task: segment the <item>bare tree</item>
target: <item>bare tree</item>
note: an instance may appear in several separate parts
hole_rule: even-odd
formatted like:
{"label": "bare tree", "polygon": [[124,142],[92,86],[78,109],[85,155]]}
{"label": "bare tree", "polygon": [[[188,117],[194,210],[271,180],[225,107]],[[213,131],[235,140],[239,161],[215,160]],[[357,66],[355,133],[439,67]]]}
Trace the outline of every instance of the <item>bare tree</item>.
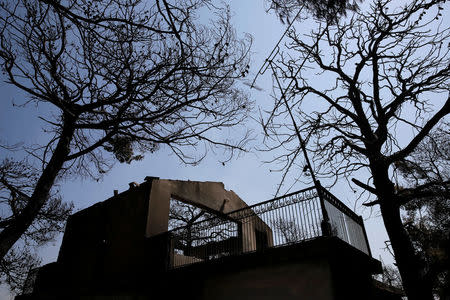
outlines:
{"label": "bare tree", "polygon": [[[396,8],[393,1],[375,1],[368,12],[356,12],[348,18],[337,23],[318,22],[318,28],[304,37],[293,30],[289,31],[286,46],[289,50],[267,63],[274,71],[276,101],[273,109],[263,122],[268,150],[284,150],[276,161],[283,163],[284,179],[290,171],[304,168],[298,136],[302,135],[314,160],[315,174],[333,179],[347,178],[377,199],[364,204],[370,206],[379,206],[406,292],[410,299],[432,299],[432,284],[426,276],[426,262],[416,252],[401,217],[401,208],[414,198],[429,192],[435,183],[429,181],[407,189],[397,189],[395,185],[396,171],[395,165],[406,160],[436,125],[450,112],[449,83],[450,64],[449,47],[449,29],[443,22],[442,16],[445,12],[443,1],[415,0]],[[368,174],[360,170],[367,170],[370,175],[365,182],[352,176]],[[313,109],[308,109],[304,104],[313,100]]]}
{"label": "bare tree", "polygon": [[178,234],[178,242],[183,244],[181,245],[186,251],[188,256],[194,242],[199,240],[203,240],[208,237],[201,233],[202,229],[197,226],[194,226],[195,223],[207,220],[214,216],[205,210],[195,206],[183,202],[175,199],[171,199],[170,203],[169,216],[169,230],[175,229],[180,227],[184,227]]}
{"label": "bare tree", "polygon": [[427,197],[427,189],[430,190],[428,194],[433,197],[437,195],[448,198],[450,196],[449,192],[450,184],[450,142],[448,138],[450,131],[450,123],[443,122],[442,124],[430,132],[408,157],[400,161],[395,162],[394,166],[399,176],[395,183],[399,189],[406,189],[410,187],[414,188],[418,186],[423,186],[423,191],[421,195],[415,194],[415,200],[421,200],[416,196]]}
{"label": "bare tree", "polygon": [[[251,106],[249,99],[236,85],[235,81],[248,71],[250,38],[238,41],[230,23],[229,8],[213,6],[208,0],[156,0],[149,4],[136,0],[72,0],[64,1],[42,0],[0,1],[0,48],[1,66],[8,83],[27,93],[29,97],[26,103],[38,104],[48,110],[39,117],[47,123],[45,130],[49,142],[38,147],[24,149],[39,163],[38,174],[29,181],[29,190],[26,200],[14,216],[3,215],[0,236],[0,257],[4,257],[27,231],[51,199],[51,193],[57,179],[67,176],[90,176],[97,178],[107,171],[115,159],[124,162],[141,159],[143,153],[157,151],[161,145],[168,147],[185,163],[197,163],[202,159],[209,147],[222,147],[232,152],[243,150],[248,136],[245,129],[237,140],[228,140],[219,130],[242,124]],[[201,24],[196,15],[200,8],[210,10],[215,19],[212,24]]]}
{"label": "bare tree", "polygon": [[191,204],[186,203],[175,199],[171,199],[170,203],[169,214],[169,222],[168,226],[170,230],[180,227],[186,226],[190,227],[194,223],[206,220],[214,217],[215,215],[211,213],[206,210]]}
{"label": "bare tree", "polygon": [[403,289],[402,284],[401,277],[399,273],[398,269],[393,266],[389,265],[383,265],[383,272],[374,278],[386,284],[389,286],[394,287],[399,289]]}
{"label": "bare tree", "polygon": [[281,217],[274,219],[271,223],[272,228],[276,234],[281,234],[282,240],[283,238],[283,243],[296,243],[305,240],[305,235],[303,231],[295,220],[292,220]]}
{"label": "bare tree", "polygon": [[[63,203],[61,198],[57,192],[53,192],[43,207],[41,207],[36,217],[32,223],[22,236],[20,240],[0,261],[0,280],[7,283],[14,292],[20,290],[29,270],[38,265],[40,261],[35,252],[34,249],[54,239],[55,235],[61,232],[64,228],[64,222],[69,215],[72,209],[72,204]],[[28,202],[36,181],[40,173],[30,165],[25,162],[17,162],[6,159],[0,163],[0,207],[1,211],[0,220],[0,229],[7,228],[10,224],[14,222]]]}
{"label": "bare tree", "polygon": [[[175,199],[171,199],[169,214],[169,230],[173,230],[172,233],[175,237],[176,242],[175,246],[175,250],[181,250],[183,255],[194,256],[198,256],[198,258],[207,259],[211,258],[215,256],[227,255],[231,252],[238,250],[233,248],[232,244],[224,242],[232,238],[237,238],[238,231],[238,227],[237,223],[232,221],[224,215],[219,212],[214,213],[202,208]],[[210,246],[210,251],[198,250]]]}

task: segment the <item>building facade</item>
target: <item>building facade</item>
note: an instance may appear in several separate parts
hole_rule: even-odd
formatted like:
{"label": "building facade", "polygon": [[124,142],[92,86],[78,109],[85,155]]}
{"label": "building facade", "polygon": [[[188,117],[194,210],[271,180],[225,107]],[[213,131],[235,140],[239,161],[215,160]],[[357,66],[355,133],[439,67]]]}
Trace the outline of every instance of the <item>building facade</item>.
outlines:
{"label": "building facade", "polygon": [[167,180],[148,176],[142,184],[130,183],[130,189],[72,215],[68,220],[57,261],[31,272],[22,295],[15,297],[19,300],[30,299],[160,299],[164,297],[184,299],[319,299],[389,299],[400,299],[395,294],[381,292],[379,285],[373,285],[372,275],[381,272],[381,263],[372,258],[362,219],[327,191],[319,186],[310,188],[254,205],[248,206],[235,192],[225,190],[223,183]]}

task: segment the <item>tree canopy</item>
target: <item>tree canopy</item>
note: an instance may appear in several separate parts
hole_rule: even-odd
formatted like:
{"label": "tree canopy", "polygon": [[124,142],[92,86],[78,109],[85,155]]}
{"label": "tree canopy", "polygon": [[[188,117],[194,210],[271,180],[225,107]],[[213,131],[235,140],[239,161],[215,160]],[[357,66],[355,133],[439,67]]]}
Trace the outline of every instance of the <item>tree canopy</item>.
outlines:
{"label": "tree canopy", "polygon": [[[336,22],[341,17],[346,16],[348,12],[355,11],[359,8],[358,1],[353,0],[339,0],[335,1],[323,0],[266,0],[269,5],[269,10],[274,10],[277,14],[281,22],[285,22],[289,23],[295,19],[300,19],[303,17],[311,17],[311,15],[316,18],[330,22]],[[298,14],[300,10],[304,10],[305,14]]]}

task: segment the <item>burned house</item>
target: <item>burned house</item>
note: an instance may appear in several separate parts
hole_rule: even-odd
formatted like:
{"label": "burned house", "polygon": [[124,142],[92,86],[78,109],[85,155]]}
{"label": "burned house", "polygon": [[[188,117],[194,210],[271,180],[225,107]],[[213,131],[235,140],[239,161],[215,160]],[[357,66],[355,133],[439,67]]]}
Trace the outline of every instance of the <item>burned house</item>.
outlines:
{"label": "burned house", "polygon": [[159,299],[163,298],[194,299],[380,299],[380,289],[372,284],[372,274],[382,271],[380,262],[372,258],[362,219],[324,188],[316,186],[250,206],[232,191],[225,190],[223,183],[169,180],[149,177],[141,184],[130,184],[130,189],[72,215],[68,220],[57,261],[30,272],[23,294],[15,299],[103,299],[111,297],[115,299]]}

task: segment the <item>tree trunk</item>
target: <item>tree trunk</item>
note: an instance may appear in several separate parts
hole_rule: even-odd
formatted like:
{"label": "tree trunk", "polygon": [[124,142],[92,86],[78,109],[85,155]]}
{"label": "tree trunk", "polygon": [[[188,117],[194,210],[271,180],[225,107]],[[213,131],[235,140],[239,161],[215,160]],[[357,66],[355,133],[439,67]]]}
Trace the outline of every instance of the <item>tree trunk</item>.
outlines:
{"label": "tree trunk", "polygon": [[394,201],[395,198],[394,185],[390,180],[388,174],[387,167],[381,169],[379,165],[372,169],[375,187],[379,193],[378,198],[383,219],[395,257],[396,263],[402,278],[403,286],[406,294],[409,300],[433,300],[432,290],[432,286],[426,275],[426,264],[415,252],[413,245],[405,229],[401,219],[400,208]]}
{"label": "tree trunk", "polygon": [[44,169],[34,189],[33,193],[29,199],[27,204],[17,217],[16,216],[13,222],[0,233],[0,258],[2,259],[26,231],[35,219],[41,209],[45,204],[49,196],[50,191],[60,170],[61,170],[66,159],[70,152],[70,144],[75,130],[74,125],[75,125],[76,117],[69,113],[63,113],[63,126],[60,138],[50,160]]}
{"label": "tree trunk", "polygon": [[388,204],[380,205],[384,222],[394,253],[396,262],[402,278],[404,288],[409,300],[433,300],[432,290],[432,286],[426,275],[426,263],[417,255],[416,255],[411,241],[402,223],[399,209]]}

